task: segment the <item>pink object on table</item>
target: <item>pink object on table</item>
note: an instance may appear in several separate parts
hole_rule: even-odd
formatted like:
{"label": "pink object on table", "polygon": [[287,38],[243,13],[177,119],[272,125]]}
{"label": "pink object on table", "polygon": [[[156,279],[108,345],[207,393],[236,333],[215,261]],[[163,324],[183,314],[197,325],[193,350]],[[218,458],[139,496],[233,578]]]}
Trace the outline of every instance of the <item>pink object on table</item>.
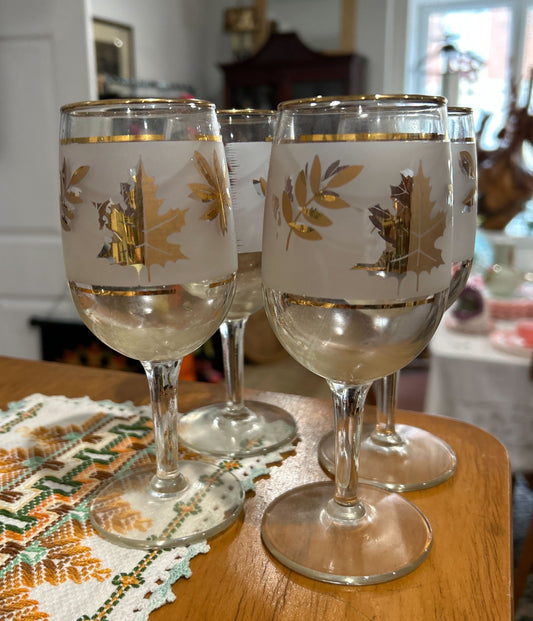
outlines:
{"label": "pink object on table", "polygon": [[533,300],[525,298],[507,299],[495,299],[493,298],[488,300],[488,305],[492,319],[511,320],[525,318],[533,318]]}
{"label": "pink object on table", "polygon": [[516,327],[516,331],[518,335],[523,341],[527,347],[533,348],[533,319],[531,320],[521,320],[517,322]]}

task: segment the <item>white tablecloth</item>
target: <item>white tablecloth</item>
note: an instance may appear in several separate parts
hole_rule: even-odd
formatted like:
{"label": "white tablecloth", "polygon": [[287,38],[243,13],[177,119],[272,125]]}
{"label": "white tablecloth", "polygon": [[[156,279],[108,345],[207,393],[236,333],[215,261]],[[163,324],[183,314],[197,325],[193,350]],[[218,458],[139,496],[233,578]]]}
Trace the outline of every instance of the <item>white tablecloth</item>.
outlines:
{"label": "white tablecloth", "polygon": [[425,412],[461,419],[484,429],[499,439],[506,447],[509,453],[513,471],[533,471],[533,382],[529,376],[530,358],[502,352],[493,347],[488,336],[463,334],[446,327],[446,316],[430,343],[430,367],[425,404]]}

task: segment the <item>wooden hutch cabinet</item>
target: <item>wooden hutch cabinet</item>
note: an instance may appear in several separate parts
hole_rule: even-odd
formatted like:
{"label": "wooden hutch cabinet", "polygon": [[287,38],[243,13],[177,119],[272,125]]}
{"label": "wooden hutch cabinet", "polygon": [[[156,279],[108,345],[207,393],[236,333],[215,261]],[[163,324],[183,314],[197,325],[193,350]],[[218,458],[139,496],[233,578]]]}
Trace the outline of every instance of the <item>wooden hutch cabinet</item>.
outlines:
{"label": "wooden hutch cabinet", "polygon": [[274,109],[278,103],[284,100],[318,96],[360,94],[364,92],[365,86],[366,58],[356,54],[327,54],[316,52],[306,47],[295,33],[276,33],[271,35],[263,47],[253,56],[245,60],[221,65],[225,79],[224,107],[229,108],[249,108]]}

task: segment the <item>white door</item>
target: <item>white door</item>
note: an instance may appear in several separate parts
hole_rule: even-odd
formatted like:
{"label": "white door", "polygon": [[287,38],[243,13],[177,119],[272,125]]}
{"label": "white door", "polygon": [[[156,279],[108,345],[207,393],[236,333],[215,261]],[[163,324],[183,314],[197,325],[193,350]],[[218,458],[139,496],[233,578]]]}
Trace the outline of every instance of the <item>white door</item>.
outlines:
{"label": "white door", "polygon": [[68,313],[72,308],[66,292],[61,250],[58,208],[58,135],[60,106],[69,102],[95,98],[96,87],[92,43],[92,33],[87,0],[0,0],[0,355],[40,358],[39,332],[28,324],[32,316],[43,317],[55,312],[63,305]]}

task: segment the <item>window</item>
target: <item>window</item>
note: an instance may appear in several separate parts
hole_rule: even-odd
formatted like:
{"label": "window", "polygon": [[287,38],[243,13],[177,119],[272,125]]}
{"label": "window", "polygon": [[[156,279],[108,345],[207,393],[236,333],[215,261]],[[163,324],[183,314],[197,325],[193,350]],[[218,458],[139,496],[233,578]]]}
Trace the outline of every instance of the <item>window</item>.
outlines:
{"label": "window", "polygon": [[[478,129],[486,119],[479,146],[490,151],[499,145],[498,132],[503,128],[508,115],[512,86],[516,89],[518,107],[528,106],[529,113],[533,115],[533,0],[413,0],[409,0],[409,24],[408,59],[406,77],[406,91],[430,94],[445,94],[452,104],[473,107]],[[506,232],[516,237],[533,236],[533,200],[530,200],[523,211],[506,226]],[[523,144],[522,153],[527,167],[533,171],[533,147],[526,140]]]}
{"label": "window", "polygon": [[496,147],[496,136],[506,120],[512,84],[518,88],[520,106],[524,106],[528,97],[533,108],[532,84],[533,60],[533,0],[488,0],[484,2],[464,0],[411,0],[410,26],[409,32],[415,34],[410,42],[407,78],[407,91],[431,94],[445,94],[452,104],[473,107],[479,123],[484,116],[489,116],[482,138],[482,146],[489,149]]}

